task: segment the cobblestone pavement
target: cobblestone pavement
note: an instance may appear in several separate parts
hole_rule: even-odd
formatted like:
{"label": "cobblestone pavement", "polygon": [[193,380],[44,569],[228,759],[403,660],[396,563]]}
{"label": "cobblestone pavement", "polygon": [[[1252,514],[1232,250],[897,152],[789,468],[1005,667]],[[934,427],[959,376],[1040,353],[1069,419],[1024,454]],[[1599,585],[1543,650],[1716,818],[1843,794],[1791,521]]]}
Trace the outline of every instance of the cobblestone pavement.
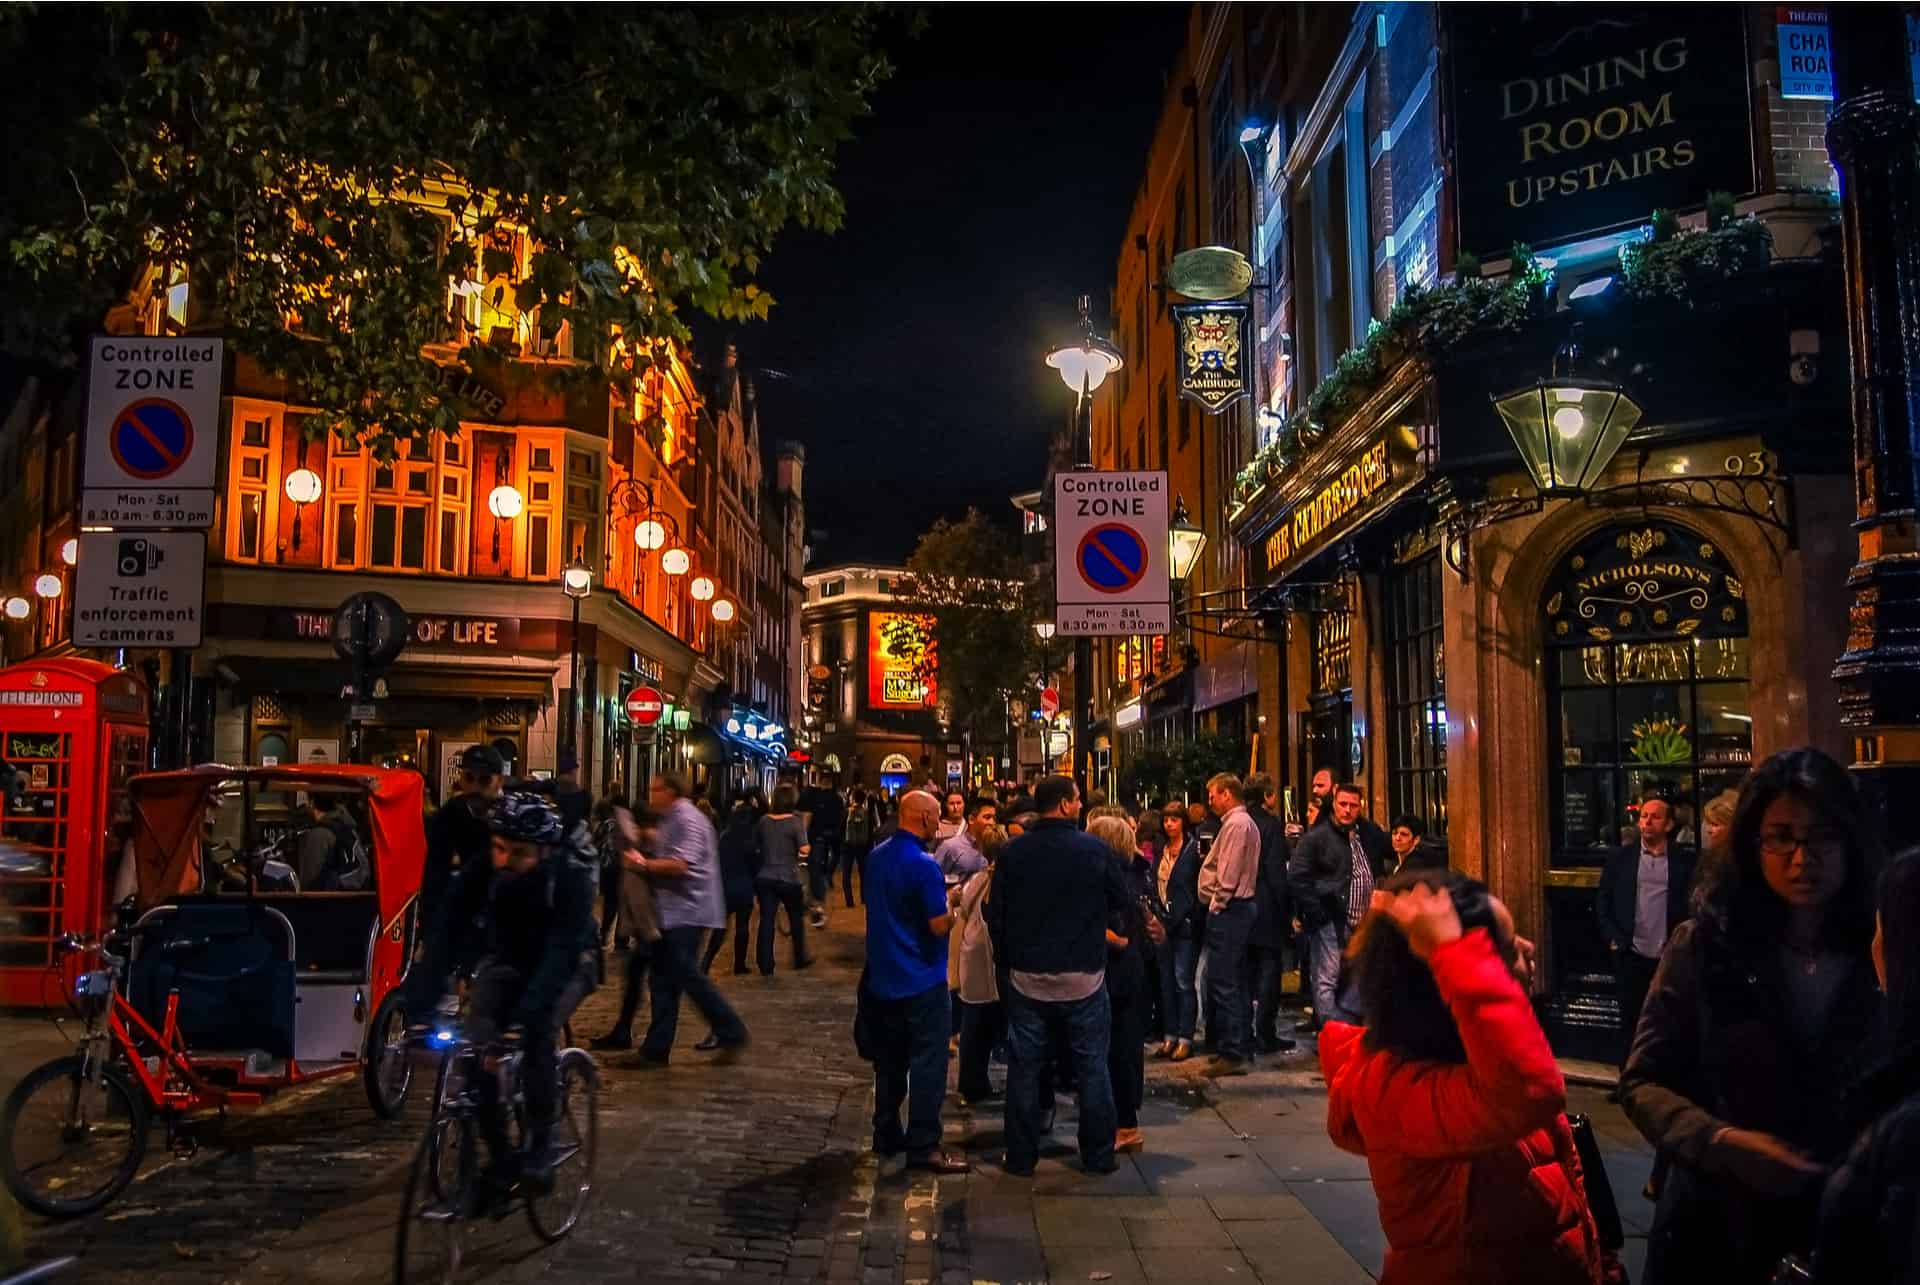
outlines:
{"label": "cobblestone pavement", "polygon": [[[973,1282],[1087,1281],[1367,1282],[1384,1253],[1364,1162],[1333,1149],[1324,1132],[1324,1091],[1306,1054],[1272,1060],[1256,1075],[1211,1086],[1186,1066],[1151,1063],[1145,1149],[1107,1178],[1082,1175],[1072,1154],[1073,1126],[1068,1102],[1035,1179],[1007,1179],[997,1167],[1002,1132],[998,1109],[969,1112],[949,1098],[948,1141],[976,1158],[972,1175],[940,1178],[882,1170],[866,1149],[871,1079],[851,1049],[852,995],[863,951],[858,913],[839,911],[832,932],[813,935],[818,965],[804,972],[718,979],[750,1025],[755,1041],[739,1063],[718,1068],[690,1048],[704,1030],[688,1005],[672,1065],[662,1072],[630,1069],[623,1054],[603,1058],[601,1145],[594,1202],[583,1225],[557,1247],[541,1246],[518,1216],[485,1229],[468,1280],[491,1282],[772,1280],[860,1285],[968,1285]],[[139,1181],[95,1217],[33,1230],[33,1255],[82,1254],[78,1281],[119,1282],[368,1282],[388,1279],[404,1169],[425,1124],[422,1105],[391,1124],[373,1118],[356,1079],[318,1086],[202,1130],[200,1151],[189,1160],[164,1157],[158,1130]],[[1644,1149],[1594,1091],[1578,1090],[1576,1106],[1597,1117],[1630,1233],[1642,1236],[1651,1211],[1637,1195],[1648,1165]],[[0,1019],[0,1077],[9,1082],[61,1046],[41,1025]],[[579,1039],[606,1029],[618,998],[616,984],[591,997],[573,1023]]]}

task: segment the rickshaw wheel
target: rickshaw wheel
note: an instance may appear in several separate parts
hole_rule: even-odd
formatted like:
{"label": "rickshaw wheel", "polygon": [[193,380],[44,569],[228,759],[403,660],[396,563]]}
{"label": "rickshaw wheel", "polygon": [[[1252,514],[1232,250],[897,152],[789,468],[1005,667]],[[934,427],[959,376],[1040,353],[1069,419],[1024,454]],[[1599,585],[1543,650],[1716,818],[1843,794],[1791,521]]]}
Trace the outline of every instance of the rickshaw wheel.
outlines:
{"label": "rickshaw wheel", "polygon": [[554,1186],[550,1194],[527,1199],[528,1218],[536,1234],[550,1244],[563,1238],[576,1226],[590,1201],[597,1146],[599,1072],[591,1057],[580,1049],[567,1049],[559,1055],[560,1113],[550,1142],[558,1157],[553,1172]]}
{"label": "rickshaw wheel", "polygon": [[371,1107],[382,1119],[395,1119],[403,1110],[413,1075],[413,1062],[406,1044],[407,1017],[401,993],[397,988],[387,995],[376,1009],[373,1020],[369,1025],[362,1066],[364,1087]]}
{"label": "rickshaw wheel", "polygon": [[115,1067],[103,1068],[98,1089],[84,1074],[83,1058],[73,1055],[49,1062],[26,1075],[9,1095],[0,1114],[0,1135],[4,1140],[0,1170],[8,1189],[24,1206],[46,1217],[77,1217],[100,1209],[132,1182],[144,1157],[150,1120],[150,1104]]}
{"label": "rickshaw wheel", "polygon": [[396,1240],[395,1269],[397,1285],[412,1285],[416,1282],[450,1282],[457,1278],[463,1255],[463,1239],[471,1228],[472,1203],[480,1169],[478,1141],[472,1119],[459,1113],[437,1116],[429,1126],[409,1170]]}

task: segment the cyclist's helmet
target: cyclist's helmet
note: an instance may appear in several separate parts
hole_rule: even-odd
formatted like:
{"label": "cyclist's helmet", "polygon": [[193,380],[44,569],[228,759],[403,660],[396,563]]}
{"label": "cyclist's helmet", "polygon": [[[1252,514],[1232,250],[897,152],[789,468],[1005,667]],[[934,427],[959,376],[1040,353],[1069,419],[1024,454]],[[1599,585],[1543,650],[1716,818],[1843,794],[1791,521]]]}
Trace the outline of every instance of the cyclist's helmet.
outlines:
{"label": "cyclist's helmet", "polygon": [[489,826],[492,831],[511,841],[544,844],[558,843],[562,834],[562,825],[559,813],[545,798],[529,793],[512,792],[501,795],[490,813]]}

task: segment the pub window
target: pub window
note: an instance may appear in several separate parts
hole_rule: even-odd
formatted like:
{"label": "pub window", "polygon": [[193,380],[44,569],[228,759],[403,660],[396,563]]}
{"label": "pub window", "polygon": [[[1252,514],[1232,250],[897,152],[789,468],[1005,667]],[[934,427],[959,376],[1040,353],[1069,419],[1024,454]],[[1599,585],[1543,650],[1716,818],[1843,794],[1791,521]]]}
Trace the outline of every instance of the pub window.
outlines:
{"label": "pub window", "polygon": [[1385,606],[1388,726],[1390,748],[1389,795],[1393,815],[1411,814],[1424,820],[1429,837],[1442,840],[1446,833],[1446,709],[1441,603],[1441,561],[1436,551],[1394,571],[1385,581]]}
{"label": "pub window", "polygon": [[1332,609],[1314,613],[1310,652],[1314,694],[1332,694],[1351,689],[1352,641],[1352,623],[1350,614],[1342,606]]}
{"label": "pub window", "polygon": [[329,519],[332,538],[328,546],[334,568],[351,569],[359,564],[361,530],[363,461],[353,457],[336,457],[331,466]]}
{"label": "pub window", "polygon": [[250,416],[241,417],[235,434],[231,480],[231,517],[226,554],[234,561],[260,562],[267,518],[272,426],[268,416]]}
{"label": "pub window", "polygon": [[1610,847],[1631,841],[1638,801],[1651,791],[1668,795],[1675,805],[1678,842],[1697,844],[1699,806],[1722,791],[1739,787],[1750,765],[1752,750],[1747,622],[1743,585],[1717,545],[1678,525],[1655,523],[1629,528],[1605,527],[1569,554],[1550,584],[1544,608],[1549,696],[1549,741],[1554,865],[1595,865]]}

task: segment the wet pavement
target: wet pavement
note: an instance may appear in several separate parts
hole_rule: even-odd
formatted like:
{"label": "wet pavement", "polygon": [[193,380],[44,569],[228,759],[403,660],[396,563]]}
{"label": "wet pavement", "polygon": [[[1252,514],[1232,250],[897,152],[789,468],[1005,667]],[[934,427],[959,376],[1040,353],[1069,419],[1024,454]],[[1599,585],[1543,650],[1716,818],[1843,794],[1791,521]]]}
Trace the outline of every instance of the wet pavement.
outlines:
{"label": "wet pavement", "polygon": [[[773,1280],[861,1285],[1098,1280],[1365,1282],[1378,1272],[1384,1250],[1364,1162],[1333,1148],[1324,1131],[1324,1090],[1309,1056],[1267,1059],[1258,1074],[1216,1084],[1199,1079],[1196,1064],[1150,1063],[1145,1147],[1105,1178],[1079,1172],[1069,1099],[1034,1179],[1008,1178],[997,1168],[1002,1132],[998,1106],[970,1112],[949,1098],[947,1141],[977,1161],[971,1175],[938,1178],[883,1168],[866,1149],[871,1079],[851,1047],[852,998],[863,950],[858,914],[840,911],[830,932],[812,935],[818,963],[807,972],[717,979],[752,1028],[755,1041],[738,1063],[719,1067],[690,1047],[705,1031],[688,1005],[672,1064],[664,1070],[635,1070],[626,1055],[605,1055],[594,1201],[583,1224],[556,1247],[541,1245],[520,1216],[484,1228],[463,1279],[490,1282]],[[82,1255],[72,1279],[90,1282],[355,1282],[389,1280],[404,1172],[426,1122],[422,1092],[401,1121],[376,1120],[355,1077],[300,1090],[260,1110],[205,1124],[193,1157],[169,1157],[157,1128],[140,1178],[102,1213],[66,1224],[29,1223],[32,1256]],[[1651,1211],[1638,1194],[1651,1157],[1597,1090],[1574,1089],[1574,1107],[1594,1115],[1630,1236],[1643,1237]],[[0,1018],[0,1080],[8,1083],[67,1044],[41,1020]],[[618,1001],[617,984],[591,996],[573,1023],[579,1039],[606,1029]],[[1634,1239],[1626,1257],[1636,1268],[1644,1240]]]}

